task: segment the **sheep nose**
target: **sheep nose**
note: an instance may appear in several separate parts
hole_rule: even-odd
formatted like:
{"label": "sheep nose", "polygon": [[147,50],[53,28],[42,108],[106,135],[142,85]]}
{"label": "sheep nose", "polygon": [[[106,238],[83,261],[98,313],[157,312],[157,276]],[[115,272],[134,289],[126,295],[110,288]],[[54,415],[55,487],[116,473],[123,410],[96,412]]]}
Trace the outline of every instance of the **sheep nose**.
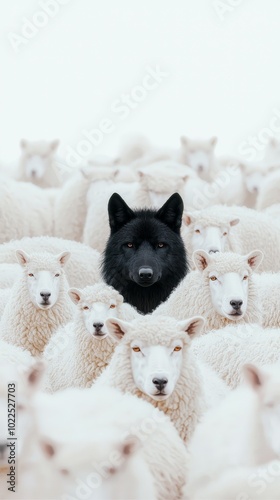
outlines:
{"label": "sheep nose", "polygon": [[32,177],[35,177],[36,173],[35,169],[34,171],[33,169],[31,172]]}
{"label": "sheep nose", "polygon": [[48,301],[49,297],[50,299],[51,293],[47,291],[43,291],[39,293],[41,294],[40,295],[44,301]]}
{"label": "sheep nose", "polygon": [[164,389],[168,382],[167,378],[153,378],[152,381],[153,383],[160,392]]}
{"label": "sheep nose", "polygon": [[198,171],[201,172],[202,172],[204,168],[203,169],[203,165],[198,165]]}
{"label": "sheep nose", "polygon": [[231,299],[230,304],[233,308],[233,309],[237,311],[238,310],[240,309],[243,303],[243,301],[241,300],[232,300]]}
{"label": "sheep nose", "polygon": [[139,269],[139,274],[140,280],[147,281],[147,280],[151,280],[153,276],[153,272],[152,268],[148,267],[143,267]]}
{"label": "sheep nose", "polygon": [[210,249],[208,252],[209,254],[214,253],[219,253],[219,250],[217,249]]}
{"label": "sheep nose", "polygon": [[3,456],[5,451],[7,447],[7,443],[5,442],[6,443],[1,442],[0,445],[0,457],[1,455]]}
{"label": "sheep nose", "polygon": [[102,328],[104,325],[104,323],[93,323],[93,327],[94,327],[96,332],[100,332]]}

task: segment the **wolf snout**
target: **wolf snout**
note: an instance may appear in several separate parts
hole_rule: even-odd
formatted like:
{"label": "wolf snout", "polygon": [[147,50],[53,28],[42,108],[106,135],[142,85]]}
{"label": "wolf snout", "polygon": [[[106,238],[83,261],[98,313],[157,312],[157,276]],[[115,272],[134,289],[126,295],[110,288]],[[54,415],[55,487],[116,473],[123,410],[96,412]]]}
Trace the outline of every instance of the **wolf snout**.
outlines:
{"label": "wolf snout", "polygon": [[152,280],[153,276],[153,269],[149,267],[141,267],[139,270],[139,277],[141,281],[148,281]]}

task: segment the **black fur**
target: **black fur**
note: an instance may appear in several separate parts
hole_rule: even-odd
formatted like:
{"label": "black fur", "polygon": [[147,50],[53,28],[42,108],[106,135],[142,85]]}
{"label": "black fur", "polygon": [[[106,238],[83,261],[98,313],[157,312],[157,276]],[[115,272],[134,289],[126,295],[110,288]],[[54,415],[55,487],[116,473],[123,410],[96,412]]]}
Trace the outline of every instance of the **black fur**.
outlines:
{"label": "black fur", "polygon": [[[105,282],[119,291],[123,296],[125,301],[137,308],[139,312],[146,314],[151,312],[161,303],[166,300],[172,291],[188,272],[188,266],[185,248],[180,233],[183,209],[183,201],[178,193],[173,194],[158,211],[150,209],[132,210],[118,194],[114,193],[109,200],[108,209],[111,233],[105,249],[102,267],[102,272]],[[152,269],[154,275],[146,279],[145,274],[140,278],[139,271],[142,267]],[[164,244],[163,248],[158,247],[159,242]],[[130,243],[134,244],[132,248],[127,247]]]}

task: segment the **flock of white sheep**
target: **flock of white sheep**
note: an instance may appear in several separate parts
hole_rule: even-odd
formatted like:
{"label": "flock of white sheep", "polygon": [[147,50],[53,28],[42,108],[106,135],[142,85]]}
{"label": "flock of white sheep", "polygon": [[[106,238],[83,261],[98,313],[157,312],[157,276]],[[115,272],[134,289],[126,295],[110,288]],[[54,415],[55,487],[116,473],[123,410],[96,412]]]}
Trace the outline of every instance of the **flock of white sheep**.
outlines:
{"label": "flock of white sheep", "polygon": [[[130,139],[115,158],[92,159],[84,167],[71,169],[56,159],[58,142],[21,142],[22,156],[14,169],[1,165],[0,173],[0,497],[34,500],[279,500],[280,496],[280,181],[280,144],[273,139],[268,144],[264,159],[253,165],[236,158],[220,158],[215,155],[216,138],[198,142],[182,136],[177,152],[155,147],[143,138]],[[183,197],[185,209],[181,233],[187,250],[191,270],[166,301],[151,314],[141,315],[114,289],[102,282],[100,271],[101,256],[109,235],[107,208],[109,198],[116,191],[133,207],[159,207],[176,191]],[[10,471],[8,429],[7,386],[16,382],[17,411],[16,440],[16,485],[14,493],[7,479]],[[160,373],[166,396],[161,399],[153,398],[156,373]]]}

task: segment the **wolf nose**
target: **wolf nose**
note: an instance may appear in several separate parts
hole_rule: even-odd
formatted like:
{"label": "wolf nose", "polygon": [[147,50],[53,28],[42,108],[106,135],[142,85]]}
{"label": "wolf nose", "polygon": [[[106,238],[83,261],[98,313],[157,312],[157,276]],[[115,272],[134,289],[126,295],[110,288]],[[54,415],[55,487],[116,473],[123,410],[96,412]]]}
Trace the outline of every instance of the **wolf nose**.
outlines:
{"label": "wolf nose", "polygon": [[243,301],[241,300],[232,300],[231,299],[230,304],[233,308],[233,309],[237,311],[238,310],[239,310],[243,303]]}
{"label": "wolf nose", "polygon": [[152,381],[153,383],[159,391],[162,391],[165,387],[167,385],[168,381],[166,378],[153,378]]}
{"label": "wolf nose", "polygon": [[3,457],[6,447],[7,447],[7,443],[5,443],[1,442],[0,445],[0,456],[2,455]]}
{"label": "wolf nose", "polygon": [[153,270],[149,267],[141,267],[139,271],[139,276],[141,280],[151,280],[151,279],[153,276]]}
{"label": "wolf nose", "polygon": [[102,328],[104,325],[103,323],[93,323],[93,327],[94,327],[96,332],[100,332]]}
{"label": "wolf nose", "polygon": [[51,295],[51,293],[46,291],[42,291],[41,293],[40,291],[40,295],[45,302],[47,302]]}

